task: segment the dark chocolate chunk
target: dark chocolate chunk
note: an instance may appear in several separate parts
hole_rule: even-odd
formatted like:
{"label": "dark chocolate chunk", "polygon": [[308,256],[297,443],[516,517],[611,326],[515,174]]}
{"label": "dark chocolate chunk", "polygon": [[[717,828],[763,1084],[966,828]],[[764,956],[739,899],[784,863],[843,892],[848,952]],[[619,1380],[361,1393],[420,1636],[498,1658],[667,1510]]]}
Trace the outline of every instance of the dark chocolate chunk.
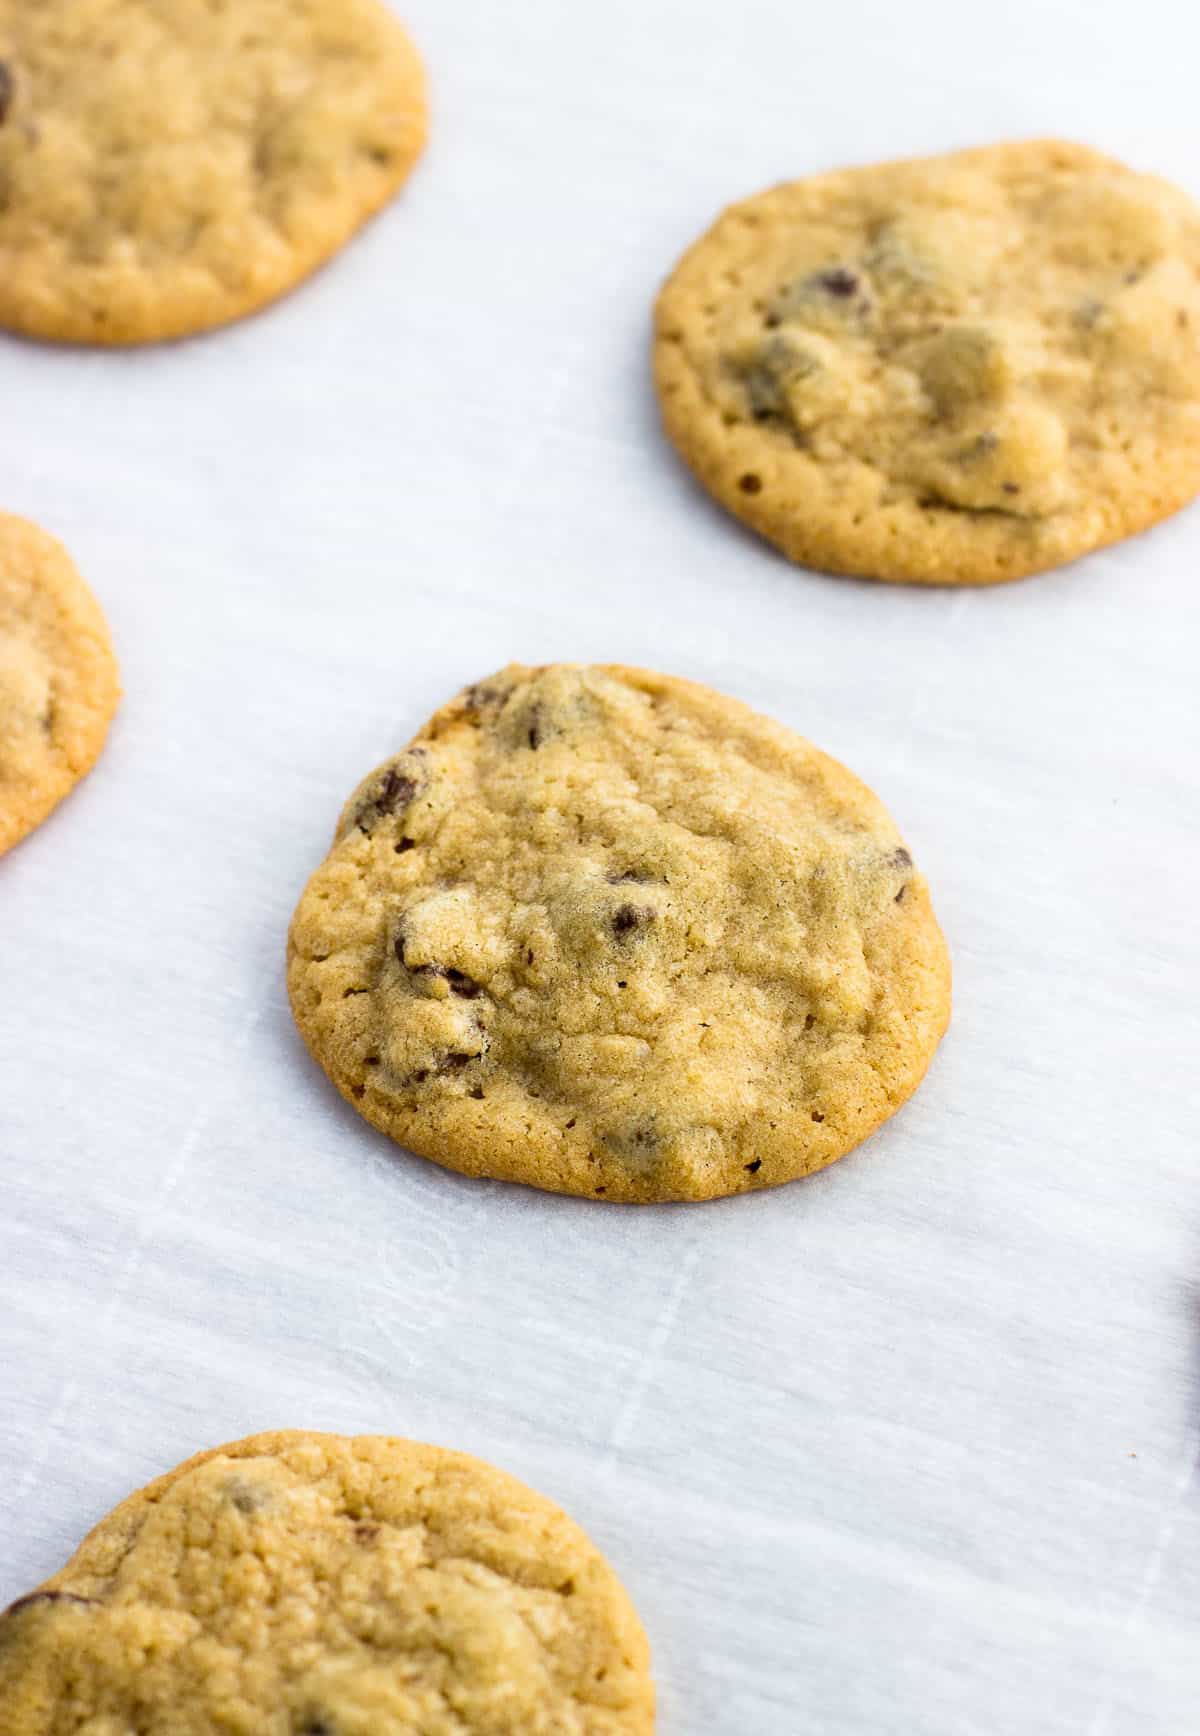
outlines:
{"label": "dark chocolate chunk", "polygon": [[0,127],[4,124],[11,107],[15,92],[15,83],[11,69],[6,62],[0,60]]}
{"label": "dark chocolate chunk", "polygon": [[383,817],[402,814],[408,809],[424,785],[419,761],[426,757],[422,748],[409,749],[401,760],[387,767],[376,785],[362,800],[355,815],[355,822],[362,831],[369,836],[375,824]]}
{"label": "dark chocolate chunk", "polygon": [[241,1513],[249,1515],[262,1510],[272,1504],[272,1497],[269,1490],[242,1478],[233,1478],[224,1487],[224,1492],[234,1507]]}
{"label": "dark chocolate chunk", "polygon": [[748,1173],[757,1173],[762,1166],[762,1160],[758,1159],[743,1166]]}
{"label": "dark chocolate chunk", "polygon": [[375,805],[381,814],[394,813],[401,807],[409,804],[416,792],[417,786],[413,778],[401,774],[393,767],[386,772],[378,794],[374,798]]}
{"label": "dark chocolate chunk", "polygon": [[440,971],[447,981],[452,993],[464,999],[476,999],[482,992],[482,986],[467,975],[453,968],[445,968]]}
{"label": "dark chocolate chunk", "polygon": [[856,294],[860,286],[860,280],[856,274],[844,267],[835,267],[816,274],[815,281],[826,292],[838,298],[847,299]]}
{"label": "dark chocolate chunk", "polygon": [[653,920],[654,913],[651,909],[643,908],[627,903],[618,907],[611,919],[614,933],[619,936],[626,935],[645,923]]}
{"label": "dark chocolate chunk", "polygon": [[468,712],[477,713],[500,708],[512,691],[511,687],[491,681],[486,680],[474,684],[465,691],[464,704]]}
{"label": "dark chocolate chunk", "polygon": [[483,992],[482,985],[465,973],[453,968],[434,963],[413,966],[409,966],[405,958],[406,926],[402,920],[397,928],[393,948],[398,963],[413,976],[424,976],[445,980],[452,994],[464,999],[472,1000],[478,998]]}

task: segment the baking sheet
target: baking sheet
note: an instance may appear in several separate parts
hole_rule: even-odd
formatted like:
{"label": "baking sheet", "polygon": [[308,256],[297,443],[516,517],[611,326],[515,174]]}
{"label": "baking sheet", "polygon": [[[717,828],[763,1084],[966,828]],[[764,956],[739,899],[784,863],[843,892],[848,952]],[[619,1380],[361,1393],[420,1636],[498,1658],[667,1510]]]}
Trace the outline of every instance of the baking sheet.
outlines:
{"label": "baking sheet", "polygon": [[[1018,0],[996,13],[946,4],[799,6],[410,0],[405,12],[433,70],[434,140],[404,199],[319,280],[273,312],[206,340],[111,357],[0,342],[2,502],[64,536],[112,617],[128,694],[102,765],[50,822],[0,864],[0,1536],[0,1600],[27,1591],[123,1493],[201,1446],[272,1426],[403,1432],[482,1453],[559,1499],[604,1546],[638,1601],[655,1647],[665,1736],[964,1736],[1196,1736],[1200,1698],[1200,1227],[1197,1203],[1197,651],[1200,510],[1071,570],[984,593],[918,592],[815,577],[790,569],[704,502],[661,445],[646,375],[647,308],[659,277],[723,202],[790,174],[1008,135],[1078,135],[1200,191],[1194,86],[1197,16],[1164,0]],[[608,658],[667,668],[739,695],[841,756],[887,799],[927,873],[956,958],[955,1025],[919,1097],[860,1152],[805,1185],[720,1205],[635,1211],[462,1181],[396,1152],[335,1098],[293,1034],[280,980],[285,922],[348,790],[452,691],[509,659]]]}

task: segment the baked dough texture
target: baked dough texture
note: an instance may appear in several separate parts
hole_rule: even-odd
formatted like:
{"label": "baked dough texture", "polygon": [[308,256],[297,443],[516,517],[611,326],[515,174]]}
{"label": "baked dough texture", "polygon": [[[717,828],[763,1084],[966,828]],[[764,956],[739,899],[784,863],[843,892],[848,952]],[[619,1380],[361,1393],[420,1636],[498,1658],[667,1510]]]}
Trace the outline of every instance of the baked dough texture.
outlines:
{"label": "baked dough texture", "polygon": [[838,171],[776,187],[729,209],[686,254],[658,298],[654,360],[665,430],[715,499],[798,562],[837,573],[923,583],[986,584],[1051,568],[1149,526],[1182,506],[1200,490],[1200,211],[1182,191],[1077,144],[1037,141],[990,146],[933,158]]}
{"label": "baked dough texture", "polygon": [[949,962],[925,883],[883,805],[843,767],[791,732],[706,687],[642,670],[566,665],[511,667],[465,691],[435,715],[409,746],[370,775],[345,807],[332,850],[303,893],[292,924],[287,975],[294,1014],[311,1051],[339,1089],[369,1121],[415,1152],[460,1171],[613,1201],[700,1200],[782,1182],[821,1168],[857,1145],[913,1092],[949,1018]]}
{"label": "baked dough texture", "polygon": [[423,68],[404,30],[381,0],[0,0],[0,324],[35,337],[100,344],[133,344],[185,335],[234,320],[283,294],[335,253],[405,180],[425,141],[426,111]]}
{"label": "baked dough texture", "polygon": [[108,628],[98,602],[80,577],[64,547],[36,526],[18,517],[0,514],[0,855],[42,822],[94,764],[103,746],[120,694],[119,677]]}
{"label": "baked dough texture", "polygon": [[260,1435],[201,1454],[127,1499],[89,1535],[67,1567],[0,1617],[0,1729],[4,1736],[404,1736],[649,1736],[655,1724],[647,1642],[635,1612],[610,1567],[582,1531],[553,1504],[495,1468],[464,1455],[404,1440],[289,1431]]}

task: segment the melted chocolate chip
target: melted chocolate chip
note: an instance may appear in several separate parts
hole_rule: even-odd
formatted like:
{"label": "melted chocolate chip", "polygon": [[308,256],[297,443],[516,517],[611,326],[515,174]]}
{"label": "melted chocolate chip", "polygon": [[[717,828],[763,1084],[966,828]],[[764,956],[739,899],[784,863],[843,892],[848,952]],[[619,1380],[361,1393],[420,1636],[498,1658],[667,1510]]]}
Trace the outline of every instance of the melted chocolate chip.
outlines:
{"label": "melted chocolate chip", "polygon": [[413,976],[425,976],[446,981],[452,994],[464,999],[471,1000],[478,998],[483,992],[482,985],[465,973],[455,968],[433,963],[423,965],[409,966],[405,960],[406,926],[403,921],[397,927],[393,946],[394,954],[399,964]]}
{"label": "melted chocolate chip", "polygon": [[614,913],[611,920],[612,929],[616,935],[622,936],[631,932],[643,924],[653,919],[654,911],[629,904],[622,904]]}
{"label": "melted chocolate chip", "polygon": [[403,769],[394,763],[383,772],[377,785],[360,803],[355,816],[355,823],[368,836],[380,818],[401,814],[406,811],[420,791],[424,783],[418,761],[424,758],[424,749],[417,748],[409,750],[402,763]]}
{"label": "melted chocolate chip", "polygon": [[481,1054],[474,1054],[463,1052],[448,1052],[439,1059],[438,1072],[452,1072],[461,1070],[473,1061],[481,1059]]}
{"label": "melted chocolate chip", "polygon": [[759,1159],[745,1165],[744,1168],[748,1173],[756,1173],[762,1168],[762,1160]]}
{"label": "melted chocolate chip", "polygon": [[445,968],[440,971],[447,981],[452,993],[464,999],[476,999],[482,992],[482,986],[468,975],[452,968]]}
{"label": "melted chocolate chip", "polygon": [[269,1491],[258,1485],[242,1479],[234,1479],[226,1485],[224,1492],[232,1504],[239,1512],[248,1515],[258,1512],[271,1505],[272,1497]]}
{"label": "melted chocolate chip", "polygon": [[399,774],[394,768],[389,768],[385,776],[378,794],[374,799],[376,806],[381,814],[389,814],[410,803],[417,790],[416,782],[410,777]]}
{"label": "melted chocolate chip", "polygon": [[10,68],[6,62],[0,61],[0,127],[4,124],[11,107],[15,91],[15,82]]}
{"label": "melted chocolate chip", "polygon": [[508,697],[512,689],[486,680],[474,684],[466,690],[463,701],[467,712],[477,713],[499,708]]}
{"label": "melted chocolate chip", "polygon": [[41,1604],[65,1603],[80,1606],[92,1606],[96,1600],[74,1594],[52,1590],[44,1590],[35,1592],[19,1598],[4,1611],[0,1619],[6,1619],[30,1607]]}
{"label": "melted chocolate chip", "polygon": [[860,287],[860,279],[855,273],[844,267],[836,267],[816,274],[815,279],[817,285],[831,295],[841,299],[847,299],[855,295]]}

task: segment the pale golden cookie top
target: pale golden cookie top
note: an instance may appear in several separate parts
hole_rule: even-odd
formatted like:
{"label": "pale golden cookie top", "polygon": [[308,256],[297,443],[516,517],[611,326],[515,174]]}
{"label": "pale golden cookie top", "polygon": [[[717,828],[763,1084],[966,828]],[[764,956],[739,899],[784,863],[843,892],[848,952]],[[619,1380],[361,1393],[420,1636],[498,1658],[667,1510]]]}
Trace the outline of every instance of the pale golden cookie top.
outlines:
{"label": "pale golden cookie top", "polygon": [[948,1018],[948,958],[924,882],[881,803],[842,767],[793,733],[705,687],[643,671],[555,664],[541,669],[514,666],[470,689],[436,715],[411,746],[368,778],[346,808],[332,852],[310,881],[292,923],[288,984],[298,1024],[316,1058],[365,1117],[417,1152],[457,1169],[610,1200],[702,1199],[785,1181],[833,1161],[866,1136],[916,1087]]}
{"label": "pale golden cookie top", "polygon": [[119,680],[108,629],[98,603],[79,576],[63,547],[33,524],[0,513],[0,854],[40,823],[96,762],[119,698]]}
{"label": "pale golden cookie top", "polygon": [[386,1437],[346,1438],[295,1431],[257,1436],[201,1455],[128,1499],[91,1533],[67,1567],[0,1619],[0,1698],[4,1736],[123,1736],[133,1728],[152,1736],[267,1736],[649,1736],[655,1722],[648,1647],[637,1616],[611,1569],[583,1532],[552,1503],[491,1466],[457,1453]]}
{"label": "pale golden cookie top", "polygon": [[667,431],[705,484],[727,506],[799,562],[891,580],[984,583],[1042,569],[1144,527],[1179,507],[1200,489],[1200,211],[1180,190],[1077,145],[1038,141],[836,172],[780,186],[731,208],[684,257],[659,298],[655,366]]}
{"label": "pale golden cookie top", "polygon": [[331,255],[400,186],[421,148],[426,128],[423,73],[415,52],[393,13],[374,0],[0,0],[0,323],[39,337],[100,343],[134,343],[181,335],[237,318],[284,292]]}

